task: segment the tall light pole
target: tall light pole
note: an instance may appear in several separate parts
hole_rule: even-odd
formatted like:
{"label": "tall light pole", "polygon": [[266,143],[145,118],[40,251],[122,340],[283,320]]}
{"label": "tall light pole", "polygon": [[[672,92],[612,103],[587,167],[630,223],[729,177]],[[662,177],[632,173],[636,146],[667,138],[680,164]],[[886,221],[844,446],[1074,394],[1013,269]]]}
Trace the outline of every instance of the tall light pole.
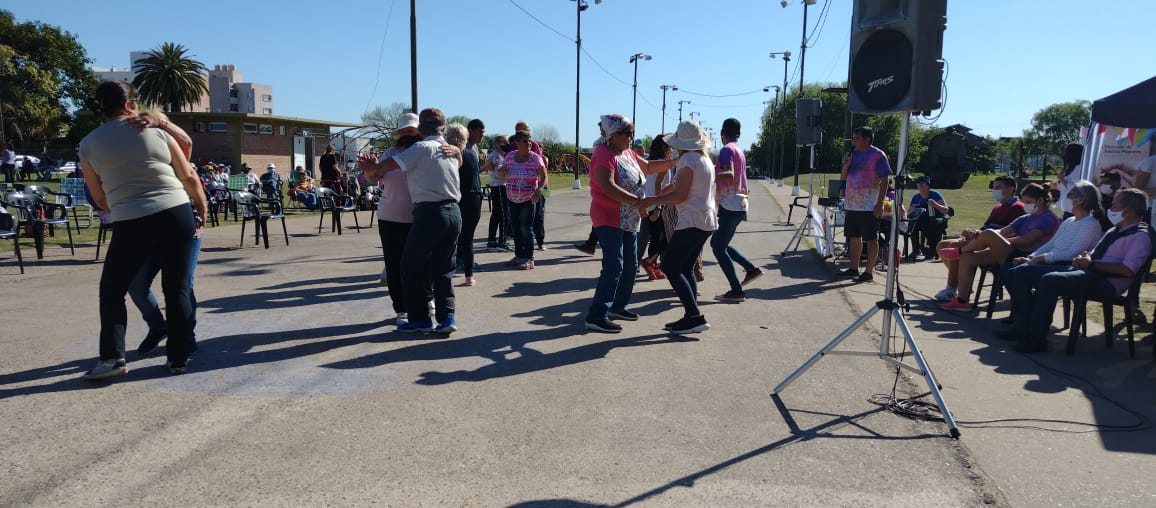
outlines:
{"label": "tall light pole", "polygon": [[692,121],[694,121],[696,116],[701,115],[701,112],[689,112],[688,115]]}
{"label": "tall light pole", "polygon": [[641,53],[636,53],[630,57],[629,62],[634,65],[633,93],[632,104],[632,113],[631,118],[635,125],[635,131],[638,131],[637,125],[638,121],[636,114],[637,90],[637,86],[638,62],[641,60],[651,60],[652,56]]}
{"label": "tall light pole", "polygon": [[683,119],[682,115],[683,107],[684,104],[689,104],[692,102],[688,100],[680,100],[678,101],[679,107],[679,121],[681,122]]}
{"label": "tall light pole", "polygon": [[411,105],[413,113],[418,113],[417,68],[417,38],[416,31],[417,27],[416,22],[416,0],[411,0],[410,4],[410,45],[411,67]]}
{"label": "tall light pole", "polygon": [[[579,177],[580,159],[580,85],[581,81],[580,76],[582,43],[581,40],[581,13],[589,7],[588,3],[584,0],[571,0],[576,2],[576,68],[575,113],[575,132],[574,177],[572,188],[577,189],[581,188]],[[600,4],[602,0],[594,0],[594,4]]]}
{"label": "tall light pole", "polygon": [[[769,53],[769,57],[773,59],[777,56],[781,56],[784,64],[782,91],[784,104],[776,109],[776,116],[781,121],[782,110],[785,109],[785,104],[788,88],[788,68],[791,55],[791,51],[782,51]],[[785,176],[785,171],[783,165],[785,147],[781,138],[775,141],[777,141],[779,159],[777,168],[779,177],[778,185],[783,187],[783,180]],[[791,191],[795,193],[795,187]]]}
{"label": "tall light pole", "polygon": [[777,112],[779,96],[781,91],[781,87],[777,85],[771,85],[763,89],[767,91],[771,88],[775,88],[775,96],[773,100],[763,102],[764,106],[768,104],[772,105],[770,114],[767,115],[767,124],[765,141],[766,145],[766,172],[773,182],[775,174],[773,170],[773,155],[771,139],[772,114]]}
{"label": "tall light pole", "polygon": [[677,91],[678,87],[674,85],[668,85],[664,84],[659,87],[663,91],[662,112],[662,117],[661,132],[665,132],[665,117],[666,99],[666,95],[667,91]]}

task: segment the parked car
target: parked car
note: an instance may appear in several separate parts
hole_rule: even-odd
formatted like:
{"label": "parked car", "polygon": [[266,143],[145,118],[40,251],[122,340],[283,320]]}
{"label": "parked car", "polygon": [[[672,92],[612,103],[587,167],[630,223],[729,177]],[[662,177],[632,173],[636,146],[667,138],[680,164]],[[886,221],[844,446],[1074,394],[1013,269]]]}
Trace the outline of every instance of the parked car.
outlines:
{"label": "parked car", "polygon": [[74,173],[78,171],[79,169],[76,162],[72,161],[69,161],[60,166],[57,170],[59,172],[65,172]]}
{"label": "parked car", "polygon": [[19,155],[19,154],[15,156],[15,160],[18,168],[24,160],[29,160],[35,165],[39,165],[42,161],[37,157],[29,155]]}

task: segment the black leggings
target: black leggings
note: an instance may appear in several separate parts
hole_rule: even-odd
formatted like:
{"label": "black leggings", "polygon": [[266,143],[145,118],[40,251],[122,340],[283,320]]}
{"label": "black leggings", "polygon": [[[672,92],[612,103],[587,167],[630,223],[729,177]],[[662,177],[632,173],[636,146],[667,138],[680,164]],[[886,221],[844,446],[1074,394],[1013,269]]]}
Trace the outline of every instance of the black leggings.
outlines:
{"label": "black leggings", "polygon": [[459,264],[463,265],[465,276],[469,277],[473,276],[474,255],[473,242],[476,228],[480,220],[482,201],[483,197],[481,193],[471,193],[462,193],[459,203],[462,224],[458,242],[457,254]]}
{"label": "black leggings", "polygon": [[661,266],[684,308],[684,316],[689,317],[701,315],[696,299],[697,285],[694,273],[694,268],[704,246],[712,232],[693,228],[686,228],[675,231],[667,246]]}
{"label": "black leggings", "polygon": [[[406,313],[405,298],[402,282],[401,258],[412,224],[387,221],[378,219],[378,228],[382,246],[383,257],[386,269],[386,279],[388,292],[392,302],[392,307],[395,313]],[[432,289],[426,294],[432,296]]]}
{"label": "black leggings", "polygon": [[506,243],[509,233],[508,209],[507,205],[506,190],[504,186],[495,186],[490,188],[489,198],[491,210],[491,215],[488,228],[488,242],[497,243]]}
{"label": "black leggings", "polygon": [[166,349],[168,360],[179,363],[186,361],[193,344],[194,311],[191,297],[190,274],[192,269],[190,252],[193,241],[194,227],[193,213],[190,205],[186,203],[145,217],[115,222],[99,285],[100,345],[100,360],[125,359],[125,336],[127,321],[125,298],[131,283],[146,260],[156,259],[160,266],[165,304],[168,338]]}

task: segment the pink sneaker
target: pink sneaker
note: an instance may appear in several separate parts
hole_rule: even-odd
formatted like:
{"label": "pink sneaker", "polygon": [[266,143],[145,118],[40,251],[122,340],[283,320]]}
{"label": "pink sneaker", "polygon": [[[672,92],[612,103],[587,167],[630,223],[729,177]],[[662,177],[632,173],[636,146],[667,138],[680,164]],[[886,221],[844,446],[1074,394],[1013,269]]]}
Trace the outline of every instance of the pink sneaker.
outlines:
{"label": "pink sneaker", "polygon": [[956,259],[960,257],[960,251],[958,247],[947,247],[939,250],[939,255],[941,259]]}
{"label": "pink sneaker", "polygon": [[973,309],[970,303],[962,301],[957,298],[953,298],[952,300],[940,304],[939,306],[942,310],[957,311],[969,311]]}

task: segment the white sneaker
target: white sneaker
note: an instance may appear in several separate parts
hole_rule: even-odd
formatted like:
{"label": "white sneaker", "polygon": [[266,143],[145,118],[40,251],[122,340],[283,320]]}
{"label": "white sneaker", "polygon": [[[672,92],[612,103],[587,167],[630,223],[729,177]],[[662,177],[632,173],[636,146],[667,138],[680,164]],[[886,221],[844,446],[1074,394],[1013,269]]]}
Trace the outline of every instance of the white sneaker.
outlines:
{"label": "white sneaker", "polygon": [[937,301],[945,302],[950,301],[956,296],[956,288],[946,287],[937,293],[934,297]]}
{"label": "white sneaker", "polygon": [[396,316],[395,321],[395,325],[400,326],[404,324],[408,323],[407,314],[404,312],[399,312]]}

